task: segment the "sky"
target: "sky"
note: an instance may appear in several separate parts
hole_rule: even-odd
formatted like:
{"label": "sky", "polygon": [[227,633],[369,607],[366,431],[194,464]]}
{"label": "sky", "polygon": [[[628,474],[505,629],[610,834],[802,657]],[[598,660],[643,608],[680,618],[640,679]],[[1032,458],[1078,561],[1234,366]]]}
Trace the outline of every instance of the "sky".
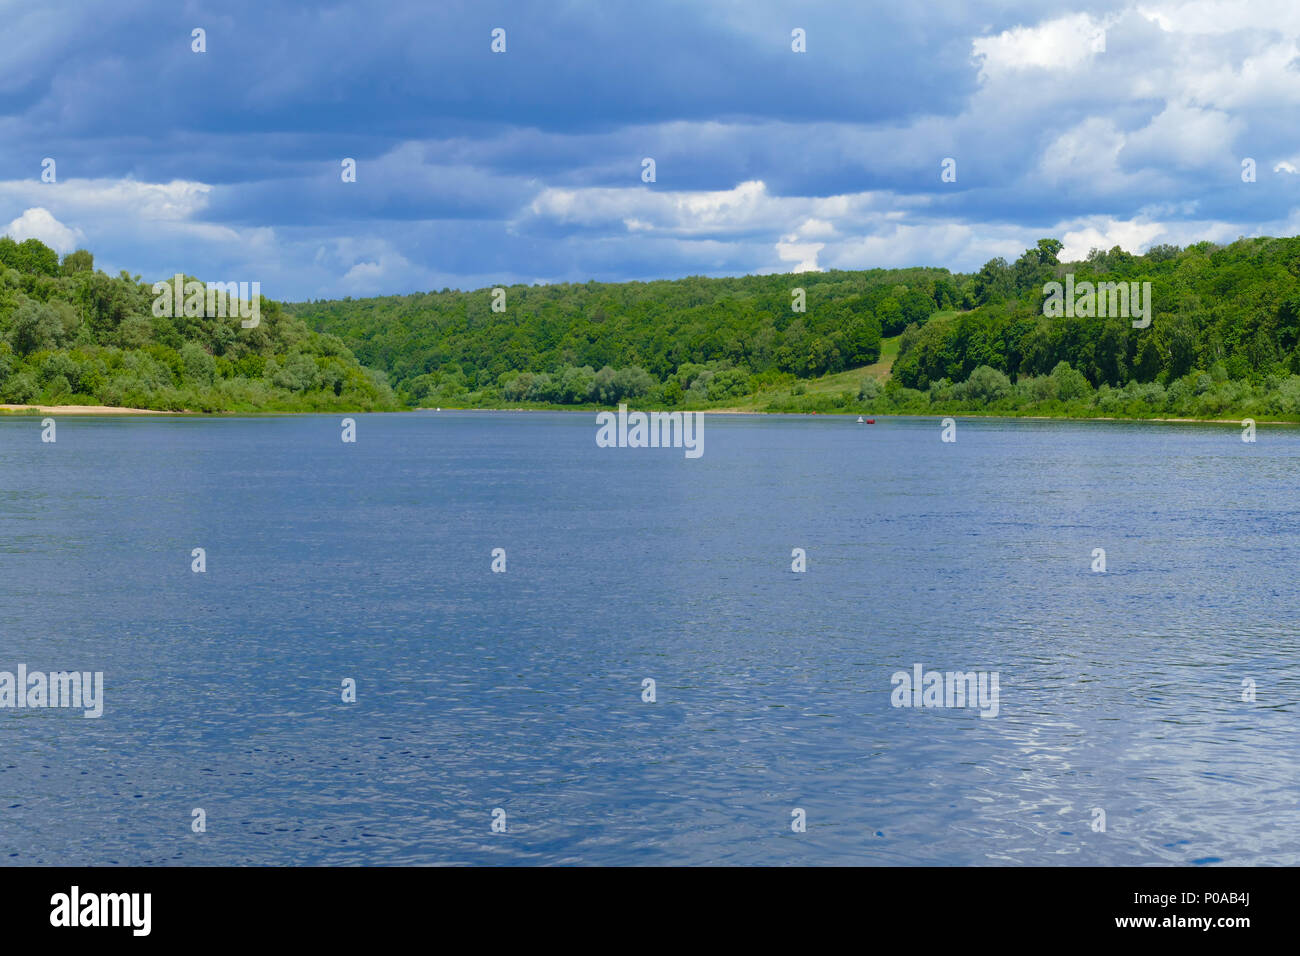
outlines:
{"label": "sky", "polygon": [[[1210,0],[1065,4],[1037,1],[903,3],[746,0],[437,0],[331,4],[158,1],[0,3],[0,233],[45,241],[61,253],[88,247],[100,268],[153,280],[181,272],[209,281],[259,281],[267,297],[296,300],[547,282],[615,281],[923,265],[970,272],[997,255],[1012,260],[1043,236],[1062,239],[1066,260],[1092,249],[1300,234],[1300,5],[1293,0]],[[355,182],[344,182],[344,159],[355,160]],[[504,30],[504,52],[493,52],[493,30]]]}

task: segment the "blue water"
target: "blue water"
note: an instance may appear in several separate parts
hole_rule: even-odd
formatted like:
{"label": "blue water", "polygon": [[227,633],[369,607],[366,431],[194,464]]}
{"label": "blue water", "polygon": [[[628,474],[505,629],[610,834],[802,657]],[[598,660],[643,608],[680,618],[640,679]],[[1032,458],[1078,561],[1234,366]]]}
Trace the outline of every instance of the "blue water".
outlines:
{"label": "blue water", "polygon": [[[357,416],[358,442],[341,442],[339,416],[60,418],[56,444],[41,443],[39,419],[0,416],[0,669],[104,671],[106,712],[98,721],[69,710],[0,710],[0,862],[15,864],[1266,864],[1300,864],[1300,676],[1296,576],[1300,561],[1300,430],[1262,427],[1253,445],[1233,426],[962,420],[956,444],[941,443],[936,419],[708,416],[703,457],[691,461],[678,449],[598,449],[594,414],[426,413]],[[1000,674],[1000,711],[891,707],[892,673],[923,667]],[[807,572],[791,572],[794,547],[807,550]],[[493,548],[506,549],[506,573],[491,572]],[[1093,548],[1106,549],[1107,572],[1091,571]],[[206,573],[190,570],[195,547],[206,548]],[[357,703],[342,702],[343,679],[357,681]],[[506,833],[491,832],[493,809],[506,810]],[[193,809],[206,811],[207,832],[191,832]],[[642,702],[642,679],[655,680],[657,701]],[[807,832],[791,831],[793,809],[806,812]],[[1094,807],[1106,811],[1106,831],[1093,831]],[[1257,700],[1242,701],[1245,678],[1255,681]]]}

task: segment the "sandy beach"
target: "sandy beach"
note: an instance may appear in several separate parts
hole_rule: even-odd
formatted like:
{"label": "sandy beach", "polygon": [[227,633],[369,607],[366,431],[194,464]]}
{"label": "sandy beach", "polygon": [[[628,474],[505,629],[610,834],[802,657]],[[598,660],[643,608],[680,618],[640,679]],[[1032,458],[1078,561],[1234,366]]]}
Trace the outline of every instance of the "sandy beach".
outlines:
{"label": "sandy beach", "polygon": [[180,413],[168,411],[97,405],[75,405],[53,406],[14,404],[0,404],[0,411],[9,412],[75,415],[171,415]]}

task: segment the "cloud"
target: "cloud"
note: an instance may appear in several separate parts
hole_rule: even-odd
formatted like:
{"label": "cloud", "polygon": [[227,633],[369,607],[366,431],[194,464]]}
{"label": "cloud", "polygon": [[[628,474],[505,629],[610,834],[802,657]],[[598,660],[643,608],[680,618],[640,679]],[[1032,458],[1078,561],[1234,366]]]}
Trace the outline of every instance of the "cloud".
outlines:
{"label": "cloud", "polygon": [[1105,52],[1107,20],[1096,20],[1085,12],[1044,22],[1032,27],[1017,26],[993,36],[977,38],[973,44],[973,54],[980,62],[981,79],[989,79],[995,75],[1032,69],[1043,70],[1068,71],[1076,69],[1098,54]]}
{"label": "cloud", "polygon": [[817,261],[818,254],[824,247],[824,243],[801,243],[793,242],[784,239],[776,244],[776,250],[779,258],[784,262],[795,262],[794,268],[788,271],[797,273],[821,271]]}
{"label": "cloud", "polygon": [[206,209],[213,186],[196,182],[144,183],[130,179],[106,180],[69,179],[50,184],[29,180],[0,181],[0,210],[34,202],[64,218],[105,223],[180,223],[194,220]]}
{"label": "cloud", "polygon": [[1230,147],[1245,129],[1245,122],[1221,110],[1203,108],[1180,102],[1170,102],[1148,125],[1128,136],[1124,146],[1124,159],[1131,163],[1164,168],[1175,167],[1190,169],[1231,166],[1236,160]]}
{"label": "cloud", "polygon": [[26,210],[4,228],[4,234],[19,241],[31,238],[37,239],[59,252],[65,254],[76,249],[84,237],[80,230],[70,228],[61,223],[46,209],[39,207],[33,207]]}

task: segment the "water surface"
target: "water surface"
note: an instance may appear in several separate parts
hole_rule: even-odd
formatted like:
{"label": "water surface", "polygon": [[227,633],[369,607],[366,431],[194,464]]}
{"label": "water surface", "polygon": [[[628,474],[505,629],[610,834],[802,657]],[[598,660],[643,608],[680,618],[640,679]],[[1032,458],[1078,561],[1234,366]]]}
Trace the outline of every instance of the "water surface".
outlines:
{"label": "water surface", "polygon": [[[597,449],[593,414],[425,412],[357,416],[358,442],[342,443],[338,416],[59,418],[57,443],[42,444],[38,418],[0,416],[0,669],[104,671],[104,718],[63,711],[0,710],[0,862],[15,864],[701,864],[1300,864],[1297,601],[1299,430],[1262,427],[1253,445],[1233,426],[962,420],[955,445],[941,443],[937,419],[707,416],[704,457],[688,460],[681,449]],[[999,672],[1000,711],[892,708],[890,675],[919,663],[938,670]],[[491,573],[493,548],[506,549],[507,573]],[[790,571],[794,547],[806,549],[807,573]],[[357,681],[358,703],[341,702],[343,679]],[[191,833],[192,809],[204,808],[208,832]],[[193,548],[206,549],[207,572],[191,572]],[[806,811],[807,832],[791,832],[792,809]],[[507,833],[490,831],[496,807],[506,810]],[[641,701],[643,678],[656,681],[657,702]],[[1107,572],[1093,573],[1093,549],[1106,549]],[[1106,811],[1106,832],[1093,832],[1094,807]],[[1242,701],[1243,679],[1255,681],[1257,701]]]}

